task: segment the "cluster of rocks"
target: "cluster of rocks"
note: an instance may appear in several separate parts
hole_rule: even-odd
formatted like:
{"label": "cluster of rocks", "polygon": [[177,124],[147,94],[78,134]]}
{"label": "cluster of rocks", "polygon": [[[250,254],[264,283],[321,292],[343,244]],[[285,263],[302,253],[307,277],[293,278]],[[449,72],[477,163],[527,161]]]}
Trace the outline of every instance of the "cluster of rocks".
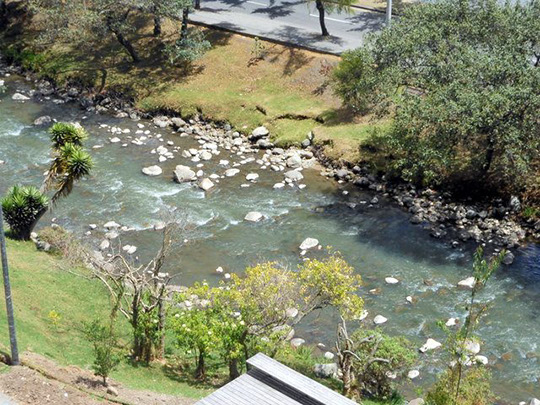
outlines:
{"label": "cluster of rocks", "polygon": [[[410,222],[428,228],[431,236],[435,238],[446,238],[450,240],[453,247],[457,247],[461,244],[470,241],[492,246],[494,253],[499,252],[502,248],[509,249],[516,248],[528,235],[540,240],[540,221],[517,222],[516,217],[522,207],[517,197],[513,197],[506,203],[500,199],[489,204],[460,202],[456,202],[449,193],[441,193],[429,188],[419,189],[409,184],[394,184],[369,174],[366,168],[356,166],[351,169],[345,168],[327,168],[321,171],[322,176],[334,178],[341,182],[351,182],[360,188],[373,191],[378,195],[393,200],[411,214]],[[512,264],[514,257],[512,253],[508,253],[504,260],[505,264]],[[380,202],[375,196],[370,203],[374,205]]]}

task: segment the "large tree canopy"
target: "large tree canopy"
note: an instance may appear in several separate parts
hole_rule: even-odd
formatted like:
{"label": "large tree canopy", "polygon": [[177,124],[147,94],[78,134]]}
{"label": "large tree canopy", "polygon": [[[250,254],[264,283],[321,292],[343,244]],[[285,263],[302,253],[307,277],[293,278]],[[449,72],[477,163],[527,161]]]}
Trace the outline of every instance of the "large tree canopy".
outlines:
{"label": "large tree canopy", "polygon": [[443,0],[433,3],[423,3],[407,8],[395,24],[374,37],[362,48],[346,53],[335,72],[336,90],[347,104],[360,111],[375,110],[393,117],[393,125],[388,136],[393,168],[405,179],[429,184],[446,183],[463,188],[474,184],[477,190],[491,189],[500,192],[522,192],[526,186],[538,188],[538,167],[540,139],[540,2],[534,0],[526,5],[498,4],[496,0]]}

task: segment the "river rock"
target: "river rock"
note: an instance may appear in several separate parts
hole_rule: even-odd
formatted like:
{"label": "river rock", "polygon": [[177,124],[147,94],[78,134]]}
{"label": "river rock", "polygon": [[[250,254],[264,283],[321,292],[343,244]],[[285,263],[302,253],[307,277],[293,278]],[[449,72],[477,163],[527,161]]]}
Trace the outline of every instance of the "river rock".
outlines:
{"label": "river rock", "polygon": [[230,168],[232,169],[227,169],[224,174],[225,174],[226,177],[232,177],[239,173],[240,171],[241,170],[234,168]]}
{"label": "river rock", "polygon": [[426,342],[419,350],[420,352],[425,353],[425,352],[439,348],[442,344],[439,342],[431,338],[428,338]]}
{"label": "river rock", "polygon": [[110,142],[113,143],[117,143],[121,142],[121,139],[117,137],[114,137],[110,139]]}
{"label": "river rock", "polygon": [[109,239],[110,240],[116,239],[119,235],[118,232],[114,231],[110,231],[105,234],[105,238]]}
{"label": "river rock", "polygon": [[162,174],[162,170],[160,166],[154,165],[155,166],[146,167],[142,169],[142,171],[145,175],[150,176],[157,176]]}
{"label": "river rock", "polygon": [[531,398],[527,404],[528,405],[540,405],[540,400],[536,398]]}
{"label": "river rock", "polygon": [[456,326],[459,320],[456,318],[452,318],[454,317],[450,318],[449,318],[445,324],[447,327],[451,327]]}
{"label": "river rock", "polygon": [[110,221],[106,223],[105,222],[104,227],[107,229],[116,229],[120,228],[120,224],[119,224],[114,221]]}
{"label": "river rock", "polygon": [[110,241],[106,239],[101,242],[99,248],[100,250],[104,250],[109,249],[110,245]]}
{"label": "river rock", "polygon": [[421,373],[417,370],[410,370],[407,375],[407,376],[409,379],[413,379],[417,378],[420,374]]}
{"label": "river rock", "polygon": [[209,179],[207,178],[203,178],[199,184],[199,186],[202,190],[207,191],[214,187],[214,183]]}
{"label": "river rock", "polygon": [[170,120],[173,126],[177,128],[177,129],[186,125],[186,122],[182,119],[178,117],[174,117],[170,119]]}
{"label": "river rock", "polygon": [[251,222],[256,222],[260,221],[263,217],[263,216],[260,212],[252,211],[253,212],[249,212],[244,218],[244,220]]}
{"label": "river rock", "polygon": [[52,122],[52,118],[49,116],[42,116],[35,119],[33,124],[35,125],[33,126],[39,126],[51,123]]}
{"label": "river rock", "polygon": [[301,346],[305,343],[305,340],[301,338],[294,338],[292,339],[291,339],[290,343],[293,348],[297,348]]}
{"label": "river rock", "polygon": [[408,402],[408,405],[424,405],[425,403],[424,399],[420,398],[416,398]]}
{"label": "river rock", "polygon": [[458,287],[473,289],[475,285],[475,277],[472,276],[458,282]]}
{"label": "river rock", "polygon": [[122,247],[122,250],[126,252],[126,253],[130,255],[134,254],[137,250],[137,247],[135,246],[130,245],[126,245]]}
{"label": "river rock", "polygon": [[514,261],[515,257],[513,253],[511,252],[507,252],[502,261],[503,264],[507,265],[511,265]]}
{"label": "river rock", "polygon": [[286,163],[287,167],[294,169],[299,168],[302,166],[302,161],[301,157],[297,154],[295,153],[286,160]]}
{"label": "river rock", "polygon": [[152,121],[154,125],[155,125],[160,128],[165,128],[171,125],[171,121],[168,117],[164,116],[156,116],[158,117],[154,117]]}
{"label": "river rock", "polygon": [[314,374],[319,378],[336,378],[338,374],[338,367],[336,363],[329,363],[327,364],[315,364],[313,370]]}
{"label": "river rock", "polygon": [[259,139],[256,143],[257,146],[261,149],[272,149],[274,146],[274,144],[266,139]]}
{"label": "river rock", "polygon": [[177,165],[174,171],[174,177],[176,182],[181,183],[188,182],[194,180],[196,177],[196,173],[187,166],[179,165]]}
{"label": "river rock", "polygon": [[299,312],[297,308],[288,308],[286,311],[286,316],[289,318],[295,318],[298,314]]}
{"label": "river rock", "polygon": [[30,100],[30,98],[29,97],[24,95],[20,93],[15,93],[14,95],[13,93],[12,99],[16,101],[23,101]]}
{"label": "river rock", "polygon": [[250,137],[251,140],[255,141],[269,135],[269,131],[266,127],[262,126],[255,128],[252,132],[251,136]]}
{"label": "river rock", "polygon": [[255,173],[248,173],[250,174],[246,175],[246,180],[251,181],[255,181],[259,178],[259,174]]}
{"label": "river rock", "polygon": [[207,161],[211,159],[212,157],[212,153],[206,150],[205,150],[201,152],[199,156],[200,156],[200,159]]}
{"label": "river rock", "polygon": [[318,247],[319,242],[317,239],[308,237],[300,244],[299,249],[303,251],[304,250],[308,250],[316,247],[317,245]]}
{"label": "river rock", "polygon": [[300,171],[296,170],[292,170],[290,171],[289,171],[284,174],[285,178],[286,179],[287,179],[294,182],[302,180],[304,177]]}
{"label": "river rock", "polygon": [[474,362],[478,364],[487,365],[489,362],[488,358],[486,356],[480,355],[476,355],[474,358]]}
{"label": "river rock", "polygon": [[387,322],[387,318],[381,315],[377,315],[376,317],[375,315],[374,321],[373,319],[374,324],[378,325],[383,324]]}
{"label": "river rock", "polygon": [[477,354],[480,352],[481,348],[480,343],[474,340],[470,340],[470,339],[464,342],[464,349],[468,352],[472,354]]}
{"label": "river rock", "polygon": [[391,285],[399,283],[399,280],[393,277],[387,277],[386,276],[385,281],[387,284],[391,284]]}
{"label": "river rock", "polygon": [[324,357],[329,360],[333,360],[335,356],[332,352],[327,351],[327,352],[324,353]]}

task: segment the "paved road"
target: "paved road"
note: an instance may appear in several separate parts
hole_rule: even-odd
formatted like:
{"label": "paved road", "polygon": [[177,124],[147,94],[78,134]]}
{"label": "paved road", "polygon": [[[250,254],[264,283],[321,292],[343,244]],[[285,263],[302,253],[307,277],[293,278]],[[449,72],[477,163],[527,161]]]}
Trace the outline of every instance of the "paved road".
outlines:
{"label": "paved road", "polygon": [[313,4],[307,5],[304,1],[294,0],[201,0],[201,10],[197,10],[191,14],[190,21],[213,25],[239,32],[277,40],[299,45],[322,51],[338,54],[346,50],[358,47],[362,42],[366,34],[381,29],[384,22],[384,14],[360,9],[354,9],[352,14],[343,13],[339,14],[335,13],[327,14],[326,23],[330,36],[325,38],[321,36],[317,10]]}

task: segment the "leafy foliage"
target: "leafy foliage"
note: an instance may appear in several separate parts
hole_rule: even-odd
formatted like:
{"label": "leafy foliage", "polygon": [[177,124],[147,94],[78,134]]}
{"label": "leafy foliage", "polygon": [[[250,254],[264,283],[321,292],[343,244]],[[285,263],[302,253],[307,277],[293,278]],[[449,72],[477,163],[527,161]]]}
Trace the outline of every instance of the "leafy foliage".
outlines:
{"label": "leafy foliage", "polygon": [[204,34],[201,30],[195,29],[189,31],[185,37],[179,39],[172,44],[165,45],[164,51],[167,57],[168,62],[172,65],[178,64],[182,65],[186,68],[190,67],[192,63],[203,56],[205,52],[211,48],[211,43],[206,39]]}
{"label": "leafy foliage", "polygon": [[49,129],[50,137],[53,144],[53,148],[58,149],[66,145],[67,144],[71,144],[77,146],[82,146],[84,141],[87,139],[88,135],[85,130],[81,126],[77,126],[69,123],[61,122],[57,122]]}
{"label": "leafy foliage", "polygon": [[540,50],[540,4],[532,1],[526,5],[501,4],[495,0],[442,0],[412,6],[389,28],[374,37],[362,48],[346,53],[335,73],[336,91],[348,105],[361,111],[371,110],[394,116],[394,124],[388,136],[387,150],[392,160],[391,169],[407,180],[425,184],[440,184],[444,182],[462,188],[472,184],[482,191],[492,188],[499,192],[521,192],[534,172],[540,146],[540,122],[536,114],[540,107]]}
{"label": "leafy foliage", "polygon": [[449,360],[448,368],[439,378],[428,394],[427,399],[428,404],[437,405],[455,405],[459,404],[470,405],[484,405],[491,404],[494,398],[490,388],[491,375],[482,364],[477,361],[476,356],[469,348],[470,343],[480,341],[474,333],[482,317],[488,309],[488,303],[476,303],[476,296],[485,286],[490,277],[499,267],[506,253],[503,251],[489,262],[484,259],[482,248],[478,248],[474,255],[473,268],[473,274],[475,281],[471,294],[470,300],[467,304],[467,316],[463,325],[454,332],[450,331],[441,321],[439,325],[446,332],[448,337],[445,346]]}
{"label": "leafy foliage", "polygon": [[120,362],[121,358],[118,353],[117,344],[117,338],[111,325],[103,325],[100,320],[95,320],[85,325],[84,330],[87,339],[92,345],[94,356],[94,361],[92,368],[97,376],[102,377],[104,385],[107,385],[107,379],[110,373],[117,367]]}
{"label": "leafy foliage", "polygon": [[353,275],[353,268],[347,264],[339,254],[335,253],[322,260],[309,260],[300,265],[297,271],[282,269],[272,262],[260,264],[246,269],[244,276],[232,275],[231,280],[218,287],[212,288],[205,284],[196,284],[184,293],[178,294],[177,299],[183,309],[175,313],[173,319],[179,345],[189,350],[197,350],[197,369],[199,372],[206,356],[212,351],[218,354],[229,367],[230,378],[235,378],[239,372],[239,368],[248,357],[257,351],[264,351],[271,355],[275,354],[281,342],[285,340],[292,326],[317,309],[333,307],[353,318],[361,314],[363,306],[363,300],[356,295],[361,280],[359,275]]}
{"label": "leafy foliage", "polygon": [[32,186],[15,186],[10,189],[5,197],[1,201],[5,220],[9,225],[12,237],[16,239],[28,240],[34,225],[48,208],[48,200],[46,196],[41,193],[38,189]]}

